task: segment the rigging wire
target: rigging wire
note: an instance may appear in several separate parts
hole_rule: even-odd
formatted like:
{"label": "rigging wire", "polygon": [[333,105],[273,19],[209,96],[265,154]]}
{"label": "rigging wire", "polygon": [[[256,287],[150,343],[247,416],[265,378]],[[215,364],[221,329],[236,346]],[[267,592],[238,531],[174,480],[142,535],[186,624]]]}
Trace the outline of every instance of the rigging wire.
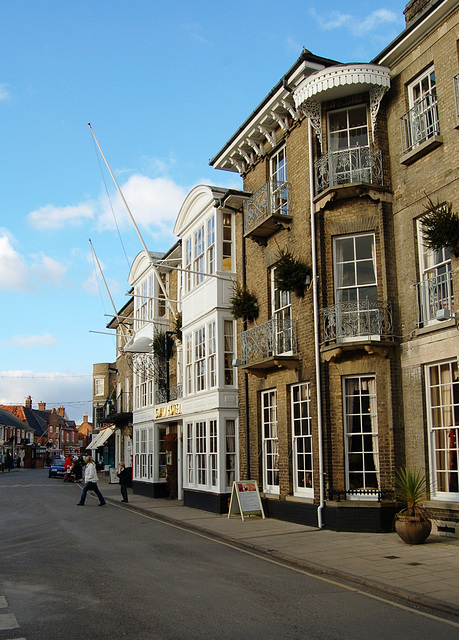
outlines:
{"label": "rigging wire", "polygon": [[105,189],[107,197],[113,217],[117,231],[120,242],[125,256],[128,267],[130,267],[130,264],[128,258],[122,238],[115,214],[114,210],[105,178],[105,177],[100,159],[100,155],[98,152],[95,140],[93,139],[93,143],[98,163]]}

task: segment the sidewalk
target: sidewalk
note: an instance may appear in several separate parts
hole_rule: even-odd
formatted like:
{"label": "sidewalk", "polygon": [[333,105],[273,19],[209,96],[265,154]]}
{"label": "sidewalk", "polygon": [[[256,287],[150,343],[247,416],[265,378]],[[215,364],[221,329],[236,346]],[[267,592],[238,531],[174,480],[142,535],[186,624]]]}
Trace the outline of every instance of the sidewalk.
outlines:
{"label": "sidewalk", "polygon": [[247,518],[243,521],[237,516],[228,517],[183,506],[182,502],[156,499],[135,495],[129,489],[129,504],[122,504],[119,485],[109,483],[107,478],[99,479],[99,485],[108,503],[115,504],[209,536],[295,565],[304,569],[338,578],[441,611],[459,616],[459,540],[432,536],[422,545],[412,546],[405,544],[396,533],[382,534],[344,533],[314,528],[273,519]]}

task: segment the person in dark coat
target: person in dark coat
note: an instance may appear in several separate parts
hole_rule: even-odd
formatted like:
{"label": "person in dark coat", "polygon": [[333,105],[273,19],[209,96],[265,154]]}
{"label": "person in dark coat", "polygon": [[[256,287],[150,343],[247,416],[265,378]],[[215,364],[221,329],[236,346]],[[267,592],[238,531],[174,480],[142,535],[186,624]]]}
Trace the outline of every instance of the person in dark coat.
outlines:
{"label": "person in dark coat", "polygon": [[128,493],[127,488],[131,480],[129,472],[125,467],[125,465],[122,461],[119,465],[120,470],[117,474],[119,481],[122,498],[121,502],[128,503]]}

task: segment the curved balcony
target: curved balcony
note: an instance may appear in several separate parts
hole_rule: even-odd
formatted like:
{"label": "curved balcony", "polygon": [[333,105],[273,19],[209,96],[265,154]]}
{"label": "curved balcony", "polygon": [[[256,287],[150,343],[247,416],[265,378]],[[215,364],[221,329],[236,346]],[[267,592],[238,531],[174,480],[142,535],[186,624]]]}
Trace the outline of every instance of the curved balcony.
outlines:
{"label": "curved balcony", "polygon": [[383,173],[382,154],[380,150],[367,147],[358,147],[336,151],[330,151],[321,156],[314,164],[315,182],[315,190],[316,196],[329,188],[341,185],[354,185],[358,183],[383,186]]}
{"label": "curved balcony", "polygon": [[297,107],[309,99],[313,99],[321,102],[327,100],[337,99],[352,94],[368,91],[376,87],[381,87],[385,90],[390,87],[390,72],[389,68],[377,65],[358,63],[328,67],[311,75],[302,82],[296,90],[294,95],[295,103]]}

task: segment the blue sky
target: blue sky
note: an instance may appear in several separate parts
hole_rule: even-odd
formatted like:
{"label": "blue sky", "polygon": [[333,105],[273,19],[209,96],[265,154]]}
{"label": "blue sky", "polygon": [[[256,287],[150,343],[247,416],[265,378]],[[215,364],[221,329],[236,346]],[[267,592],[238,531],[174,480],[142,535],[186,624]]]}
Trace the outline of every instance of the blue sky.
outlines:
{"label": "blue sky", "polygon": [[102,334],[113,308],[91,254],[90,237],[117,308],[126,304],[128,267],[142,247],[98,155],[87,123],[90,122],[150,250],[165,251],[176,241],[171,231],[181,204],[189,190],[199,182],[237,188],[243,186],[237,174],[216,171],[207,164],[300,55],[303,46],[315,54],[343,62],[368,62],[403,29],[405,0],[360,1],[324,0],[238,0],[228,1],[86,0],[2,0],[0,7],[0,291],[1,308],[0,363],[0,403],[22,404],[30,393],[34,404],[44,400],[48,407],[64,405],[70,417],[80,423],[84,410],[90,412],[92,392],[92,363],[113,361],[115,352],[114,338]]}

